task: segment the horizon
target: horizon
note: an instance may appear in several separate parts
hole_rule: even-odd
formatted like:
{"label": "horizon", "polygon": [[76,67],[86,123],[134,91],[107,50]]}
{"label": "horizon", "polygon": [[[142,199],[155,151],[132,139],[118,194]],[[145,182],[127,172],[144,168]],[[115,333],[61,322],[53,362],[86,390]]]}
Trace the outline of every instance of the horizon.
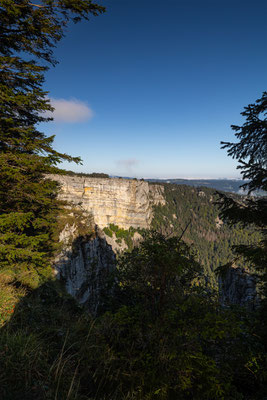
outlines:
{"label": "horizon", "polygon": [[175,174],[175,177],[160,177],[138,176],[134,175],[130,176],[131,175],[123,176],[114,174],[110,174],[106,172],[102,171],[93,171],[89,172],[81,171],[81,172],[70,170],[66,170],[67,172],[71,172],[75,174],[86,174],[84,175],[91,174],[105,174],[112,178],[134,179],[138,179],[138,180],[142,179],[147,180],[151,179],[156,180],[209,180],[221,180],[242,181],[248,181],[247,179],[245,180],[241,177],[198,177],[191,177],[193,176],[187,177],[177,177]]}

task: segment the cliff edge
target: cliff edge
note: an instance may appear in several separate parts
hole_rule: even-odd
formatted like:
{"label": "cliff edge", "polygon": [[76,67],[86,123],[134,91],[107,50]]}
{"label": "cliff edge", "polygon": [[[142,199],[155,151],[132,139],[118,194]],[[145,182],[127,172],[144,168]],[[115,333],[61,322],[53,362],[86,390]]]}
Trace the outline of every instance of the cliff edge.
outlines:
{"label": "cliff edge", "polygon": [[93,216],[95,224],[102,228],[106,227],[110,224],[114,224],[124,229],[128,229],[132,226],[134,228],[149,228],[153,217],[153,205],[163,204],[167,203],[164,197],[164,187],[160,185],[152,185],[145,181],[114,178],[96,178],[62,175],[49,175],[48,177],[59,182],[61,186],[59,197],[61,200],[66,201],[74,206],[79,206]]}

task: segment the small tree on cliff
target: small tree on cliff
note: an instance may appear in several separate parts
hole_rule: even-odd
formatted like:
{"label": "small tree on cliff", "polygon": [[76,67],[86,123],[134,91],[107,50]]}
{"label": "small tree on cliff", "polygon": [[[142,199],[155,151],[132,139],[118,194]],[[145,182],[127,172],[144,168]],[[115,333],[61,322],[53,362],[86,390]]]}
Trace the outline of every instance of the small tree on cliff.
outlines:
{"label": "small tree on cliff", "polygon": [[79,158],[75,158],[55,151],[52,146],[54,136],[46,137],[37,127],[38,123],[50,121],[43,113],[53,110],[47,97],[47,93],[42,89],[44,74],[49,65],[57,64],[53,56],[53,48],[63,35],[66,24],[71,20],[77,22],[82,19],[88,19],[88,15],[98,15],[105,9],[89,0],[41,0],[34,4],[29,0],[0,0],[0,166],[0,254],[1,266],[15,272],[16,278],[27,284],[36,285],[40,275],[45,272],[53,249],[53,228],[57,211],[56,194],[57,184],[44,178],[44,174],[58,171],[55,165],[63,160],[79,162]]}

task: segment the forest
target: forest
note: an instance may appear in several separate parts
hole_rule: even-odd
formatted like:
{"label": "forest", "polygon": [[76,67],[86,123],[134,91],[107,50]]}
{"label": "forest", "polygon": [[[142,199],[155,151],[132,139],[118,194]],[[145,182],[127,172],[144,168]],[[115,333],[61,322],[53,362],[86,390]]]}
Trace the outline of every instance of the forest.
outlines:
{"label": "forest", "polygon": [[[4,400],[138,400],[152,399],[211,400],[264,400],[267,396],[267,299],[267,198],[249,195],[255,190],[267,191],[267,121],[267,92],[242,110],[243,125],[232,125],[237,142],[222,142],[222,149],[226,149],[228,155],[238,161],[248,195],[241,197],[205,188],[165,185],[167,205],[155,207],[151,231],[145,233],[143,242],[118,257],[116,268],[110,278],[111,292],[98,315],[92,315],[65,291],[64,284],[54,277],[53,260],[58,249],[58,228],[63,205],[57,198],[59,184],[44,177],[48,174],[63,174],[67,172],[57,166],[62,160],[80,163],[80,159],[55,150],[53,146],[54,136],[49,137],[39,130],[40,124],[52,120],[46,114],[52,107],[44,87],[44,76],[49,67],[56,64],[52,50],[65,34],[65,28],[69,23],[96,17],[105,12],[105,8],[88,0],[41,0],[35,4],[27,0],[0,0],[0,168],[0,398]],[[248,268],[258,281],[259,305],[252,310],[241,306],[220,304],[214,272],[231,268],[234,263]],[[113,225],[119,239],[126,237],[130,244],[130,235]],[[84,230],[84,236],[89,237],[93,232]]]}
{"label": "forest", "polygon": [[[240,223],[230,226],[219,217],[220,212],[219,205],[219,194],[214,190],[206,188],[193,188],[186,186],[165,184],[164,187],[167,200],[166,206],[156,206],[152,223],[152,227],[168,236],[173,235],[180,236],[185,228],[182,238],[185,242],[192,246],[197,253],[196,256],[203,266],[204,272],[212,286],[216,286],[216,276],[215,272],[218,267],[225,264],[230,260],[235,258],[232,247],[241,243],[248,245],[257,245],[261,239],[261,233],[255,226],[251,225],[244,228]],[[253,266],[244,260],[236,260],[236,265],[252,267]],[[240,196],[234,196],[235,199],[240,201]]]}

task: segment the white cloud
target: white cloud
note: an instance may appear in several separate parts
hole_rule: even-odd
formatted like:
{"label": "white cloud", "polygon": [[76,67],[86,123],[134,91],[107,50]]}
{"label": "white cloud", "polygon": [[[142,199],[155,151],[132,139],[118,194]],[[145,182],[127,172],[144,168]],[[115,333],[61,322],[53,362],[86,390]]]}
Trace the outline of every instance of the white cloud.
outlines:
{"label": "white cloud", "polygon": [[49,113],[48,117],[53,117],[55,122],[63,122],[67,123],[82,122],[86,121],[92,118],[94,114],[91,108],[84,102],[74,99],[68,100],[64,99],[60,99],[50,98],[51,104],[55,109],[53,113]]}
{"label": "white cloud", "polygon": [[133,171],[133,167],[134,167],[140,162],[137,159],[133,158],[128,158],[130,159],[118,160],[116,161],[117,165],[125,170],[129,173],[132,173]]}
{"label": "white cloud", "polygon": [[127,168],[130,168],[136,165],[137,163],[138,165],[138,160],[133,158],[129,158],[131,159],[119,160],[118,159],[117,164],[123,166]]}

